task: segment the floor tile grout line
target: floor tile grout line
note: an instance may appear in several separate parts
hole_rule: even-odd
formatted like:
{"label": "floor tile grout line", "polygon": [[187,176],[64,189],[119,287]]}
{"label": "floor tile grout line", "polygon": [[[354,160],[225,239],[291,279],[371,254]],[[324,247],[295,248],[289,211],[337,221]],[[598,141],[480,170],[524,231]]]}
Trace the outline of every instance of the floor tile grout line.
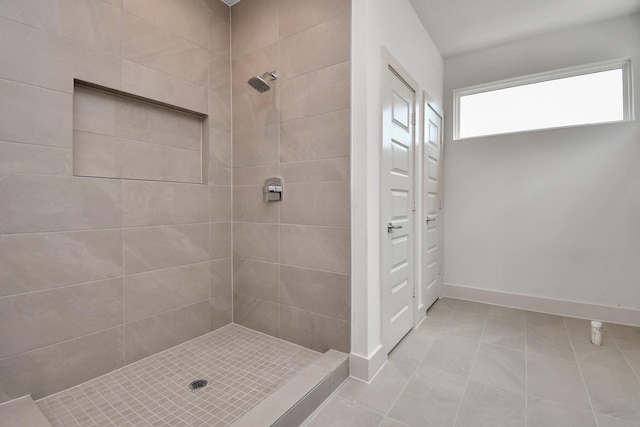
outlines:
{"label": "floor tile grout line", "polygon": [[577,365],[581,380],[590,405],[591,411],[596,427],[600,425],[597,418],[595,409],[593,405],[592,399],[583,374],[581,366],[579,362],[577,353],[576,353],[572,338],[566,323],[564,317],[562,320],[565,331],[567,333],[576,365]]}
{"label": "floor tile grout line", "polygon": [[610,338],[614,343],[616,347],[621,354],[624,359],[631,370],[636,376],[637,379],[640,383],[640,370],[636,371],[630,361],[625,354],[625,353],[619,345],[618,343],[618,339],[609,333]]}
{"label": "floor tile grout line", "polygon": [[488,316],[488,312],[484,319],[483,324],[482,333],[481,331],[480,337],[478,341],[478,346],[475,352],[471,366],[467,378],[465,385],[463,394],[459,404],[457,410],[452,427],[455,426],[459,417],[462,406],[466,395],[468,391],[469,383],[471,380],[471,375],[477,359],[477,355],[478,355],[486,327],[487,320]]}

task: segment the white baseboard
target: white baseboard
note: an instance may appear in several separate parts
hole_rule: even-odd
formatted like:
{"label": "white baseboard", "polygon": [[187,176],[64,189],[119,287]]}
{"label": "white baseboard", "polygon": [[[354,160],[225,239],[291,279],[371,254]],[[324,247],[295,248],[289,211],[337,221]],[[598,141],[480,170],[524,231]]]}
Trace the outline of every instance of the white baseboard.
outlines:
{"label": "white baseboard", "polygon": [[350,376],[362,381],[369,383],[383,367],[387,360],[387,355],[381,344],[369,357],[367,357],[354,353],[350,353]]}
{"label": "white baseboard", "polygon": [[474,288],[450,284],[442,284],[442,296],[514,308],[572,317],[636,326],[640,326],[640,310],[560,300],[544,298],[498,291]]}

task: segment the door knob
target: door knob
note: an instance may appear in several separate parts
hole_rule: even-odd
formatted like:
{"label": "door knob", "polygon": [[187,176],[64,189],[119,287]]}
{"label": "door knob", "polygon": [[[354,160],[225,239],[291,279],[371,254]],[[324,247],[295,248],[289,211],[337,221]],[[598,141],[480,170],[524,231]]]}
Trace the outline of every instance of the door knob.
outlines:
{"label": "door knob", "polygon": [[404,226],[393,225],[393,223],[392,222],[388,222],[387,226],[387,230],[389,233],[393,230],[396,229],[402,229],[403,227]]}
{"label": "door knob", "polygon": [[427,217],[426,220],[427,224],[432,221],[436,221],[437,218],[433,218]]}

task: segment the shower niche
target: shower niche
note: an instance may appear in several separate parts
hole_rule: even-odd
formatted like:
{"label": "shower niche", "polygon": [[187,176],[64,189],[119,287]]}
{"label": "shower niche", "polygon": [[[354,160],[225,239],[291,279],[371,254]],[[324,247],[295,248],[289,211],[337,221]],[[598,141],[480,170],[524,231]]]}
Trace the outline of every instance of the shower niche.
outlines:
{"label": "shower niche", "polygon": [[205,133],[209,127],[204,125],[206,119],[204,115],[173,106],[84,82],[76,81],[74,86],[73,105],[73,172],[75,176],[131,179],[192,183],[206,183],[206,151],[208,137]]}

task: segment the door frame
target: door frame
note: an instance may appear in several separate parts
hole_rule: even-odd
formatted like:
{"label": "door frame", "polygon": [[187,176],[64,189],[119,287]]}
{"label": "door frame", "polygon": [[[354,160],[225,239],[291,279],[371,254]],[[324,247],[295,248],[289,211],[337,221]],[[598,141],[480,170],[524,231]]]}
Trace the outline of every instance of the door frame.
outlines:
{"label": "door frame", "polygon": [[[384,115],[384,108],[385,98],[390,90],[390,83],[386,72],[393,71],[409,87],[414,91],[412,148],[413,157],[411,167],[413,167],[412,191],[413,207],[410,220],[414,234],[413,244],[410,248],[414,266],[412,270],[413,301],[410,305],[413,312],[413,329],[417,326],[416,319],[416,299],[418,283],[416,273],[417,269],[416,262],[417,258],[416,245],[422,238],[416,238],[417,212],[418,201],[417,196],[416,178],[418,174],[416,165],[418,138],[420,123],[418,116],[422,110],[420,108],[420,88],[418,83],[393,55],[383,46],[381,50],[381,71],[383,84],[381,102],[381,110]],[[380,302],[381,342],[386,355],[392,350],[387,343],[386,336],[386,328],[383,315],[385,300],[383,290],[384,268],[383,257],[384,253],[382,249],[385,242],[386,234],[381,230],[386,222],[385,211],[383,205],[383,195],[385,174],[381,173],[379,193],[380,197],[379,209],[380,251],[379,257],[380,261]],[[380,120],[382,127],[381,131],[382,139],[379,146],[380,158],[379,170],[382,171],[384,151],[383,144],[386,135],[384,120]]]}
{"label": "door frame", "polygon": [[[423,219],[425,215],[424,206],[425,199],[423,186],[425,170],[424,157],[424,144],[427,130],[427,108],[431,108],[441,118],[439,167],[438,174],[438,198],[440,205],[440,212],[443,211],[444,195],[443,179],[444,175],[444,112],[433,96],[423,89],[420,105],[420,134],[415,153],[416,167],[416,177],[415,186],[418,200],[416,202],[416,221],[419,225],[415,231],[419,237],[415,242],[415,251],[417,260],[415,275],[417,279],[416,288],[416,301],[415,322],[416,326],[426,319],[426,311],[429,307],[425,304],[423,292],[423,283],[424,277],[422,245],[426,225]],[[438,236],[440,280],[440,290],[442,285],[444,258],[444,215],[438,215],[439,226]]]}

